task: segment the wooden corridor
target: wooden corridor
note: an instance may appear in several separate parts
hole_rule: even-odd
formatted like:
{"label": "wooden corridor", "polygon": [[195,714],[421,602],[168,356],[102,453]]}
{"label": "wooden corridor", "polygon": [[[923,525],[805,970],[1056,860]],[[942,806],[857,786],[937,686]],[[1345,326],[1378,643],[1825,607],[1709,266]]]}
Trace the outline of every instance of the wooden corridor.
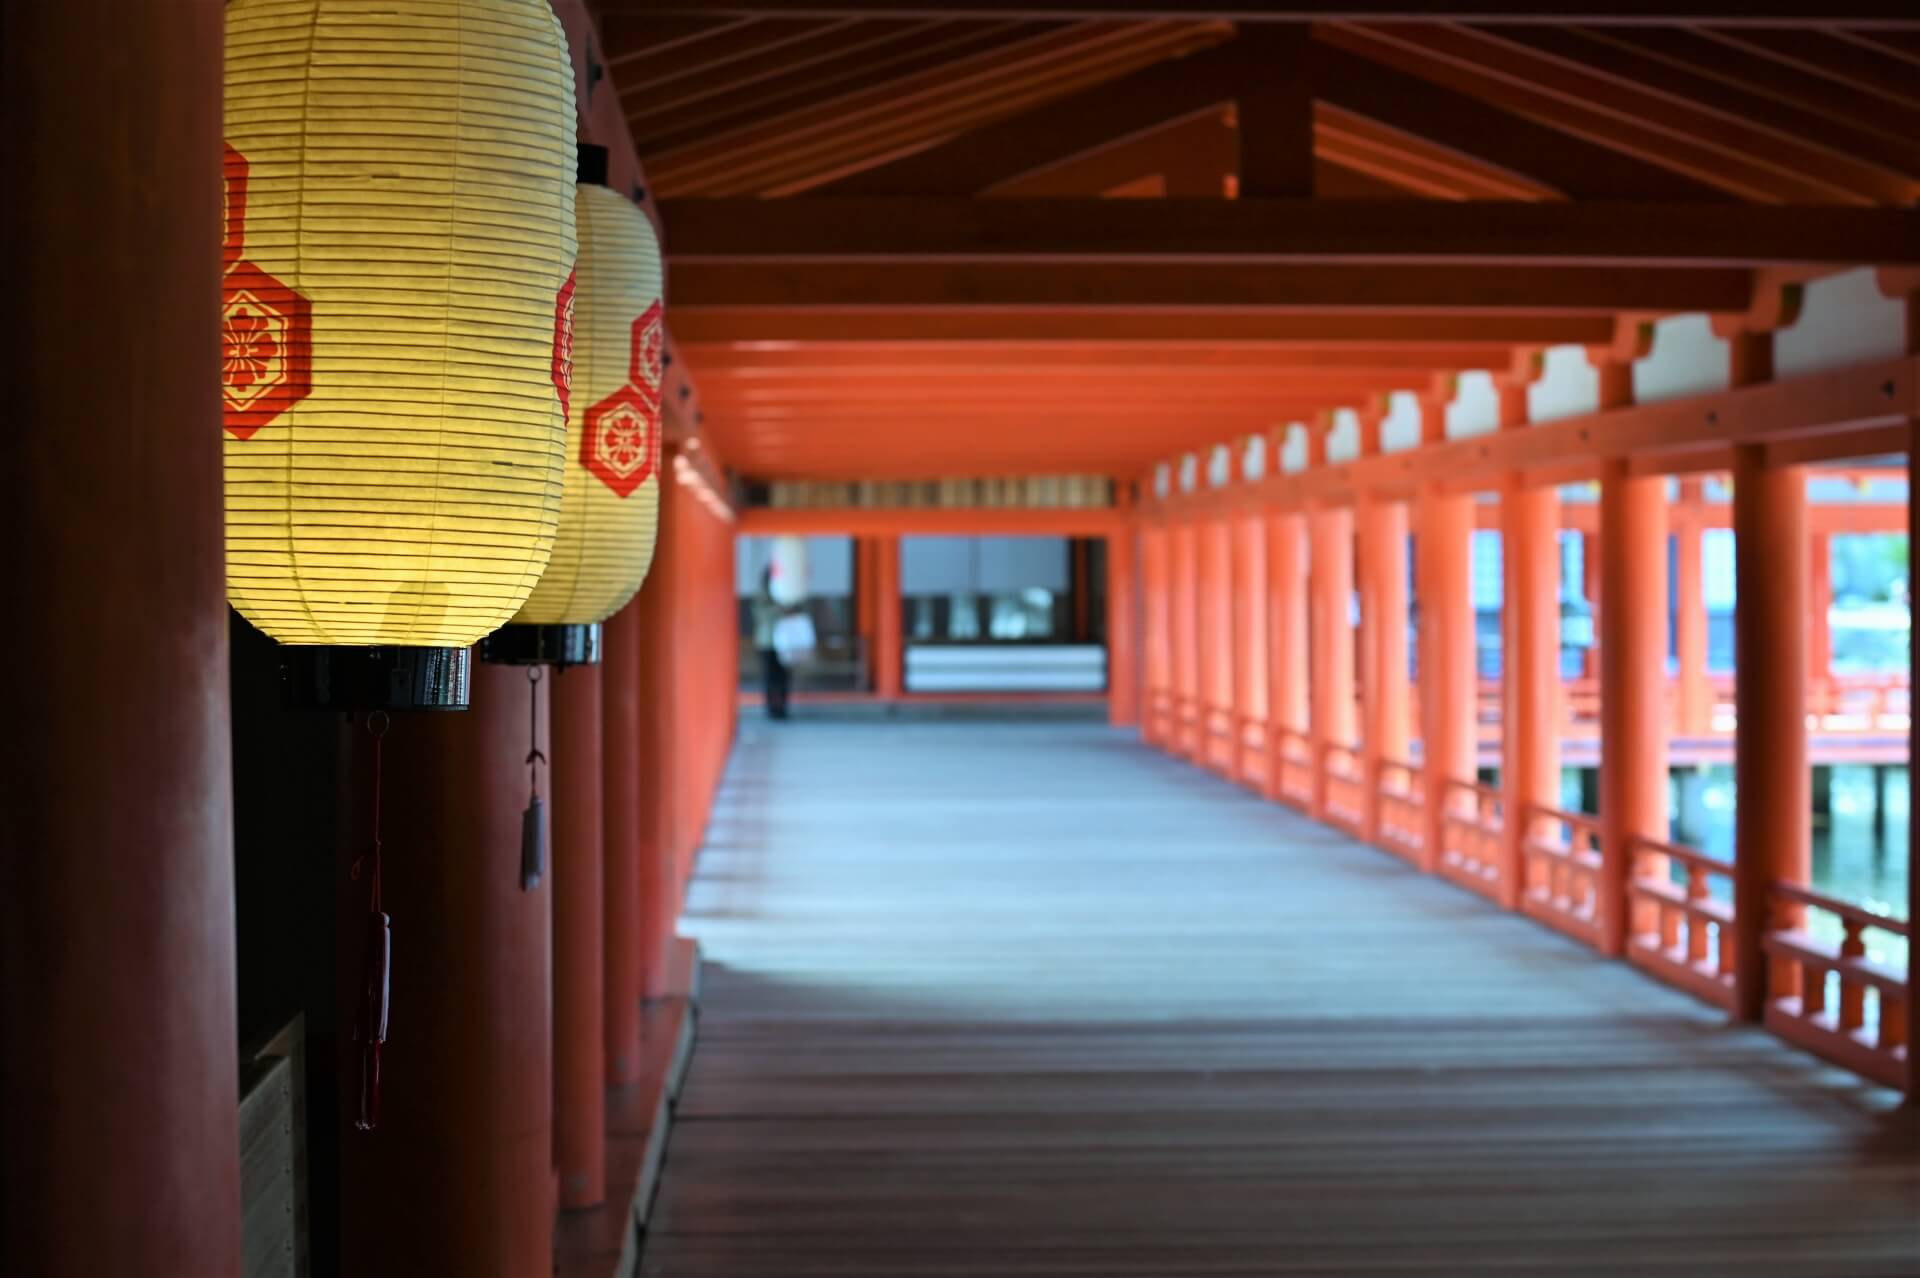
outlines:
{"label": "wooden corridor", "polygon": [[1059,722],[744,725],[683,921],[707,954],[699,1043],[682,1093],[641,1264],[646,1275],[873,1275],[1674,1274],[1911,1275],[1920,1271],[1920,1162],[1912,1117],[1894,1098],[1542,928],[1104,728]]}

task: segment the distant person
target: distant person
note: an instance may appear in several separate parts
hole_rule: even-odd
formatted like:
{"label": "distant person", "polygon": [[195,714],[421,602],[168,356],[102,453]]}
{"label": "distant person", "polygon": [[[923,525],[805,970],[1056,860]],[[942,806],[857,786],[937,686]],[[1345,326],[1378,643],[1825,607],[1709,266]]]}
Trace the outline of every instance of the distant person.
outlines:
{"label": "distant person", "polygon": [[761,664],[767,714],[772,721],[788,719],[788,704],[791,681],[790,669],[776,649],[774,637],[775,630],[786,611],[774,599],[772,591],[773,570],[770,564],[762,573],[759,588],[753,603],[753,639]]}

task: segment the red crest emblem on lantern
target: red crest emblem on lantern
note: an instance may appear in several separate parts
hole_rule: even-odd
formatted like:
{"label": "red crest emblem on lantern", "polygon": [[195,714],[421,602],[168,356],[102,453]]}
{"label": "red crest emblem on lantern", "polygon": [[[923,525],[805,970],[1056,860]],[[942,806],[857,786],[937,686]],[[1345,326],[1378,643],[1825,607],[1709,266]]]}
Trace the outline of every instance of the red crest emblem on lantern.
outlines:
{"label": "red crest emblem on lantern", "polygon": [[571,271],[556,297],[554,338],[552,362],[552,378],[561,404],[563,421],[570,416],[570,396],[573,371],[574,313],[576,283],[576,272]]}
{"label": "red crest emblem on lantern", "polygon": [[609,487],[618,497],[626,498],[659,469],[661,443],[660,389],[664,340],[663,309],[657,301],[632,324],[629,381],[585,412],[580,464]]}
{"label": "red crest emblem on lantern", "polygon": [[307,298],[243,258],[249,165],[243,154],[224,143],[223,214],[222,362],[223,429],[245,441],[307,395],[311,388],[311,309]]}

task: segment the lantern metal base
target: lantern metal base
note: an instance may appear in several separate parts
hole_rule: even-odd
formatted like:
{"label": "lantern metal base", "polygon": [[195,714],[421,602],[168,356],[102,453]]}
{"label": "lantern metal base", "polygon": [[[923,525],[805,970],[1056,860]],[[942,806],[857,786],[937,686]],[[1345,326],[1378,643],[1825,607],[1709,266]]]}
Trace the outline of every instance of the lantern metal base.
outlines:
{"label": "lantern metal base", "polygon": [[427,710],[467,710],[470,702],[470,648],[381,646],[375,647],[316,646],[287,646],[282,648],[283,699],[289,708],[352,712]]}
{"label": "lantern metal base", "polygon": [[601,657],[601,625],[597,623],[581,624],[507,624],[482,639],[479,649],[481,659],[489,663],[519,665],[552,665],[558,667],[599,664]]}

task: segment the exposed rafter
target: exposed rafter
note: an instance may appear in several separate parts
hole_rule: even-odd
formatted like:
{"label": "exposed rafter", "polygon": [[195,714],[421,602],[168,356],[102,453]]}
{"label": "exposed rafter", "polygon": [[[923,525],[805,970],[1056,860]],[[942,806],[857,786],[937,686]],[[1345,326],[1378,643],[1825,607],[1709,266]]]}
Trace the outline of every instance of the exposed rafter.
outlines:
{"label": "exposed rafter", "polygon": [[1223,17],[1252,21],[1293,21],[1401,19],[1435,21],[1514,22],[1558,21],[1608,25],[1688,25],[1702,23],[1766,27],[1873,27],[1907,31],[1920,30],[1920,19],[1906,0],[1843,0],[1825,5],[1812,0],[1694,0],[1680,5],[1663,0],[1626,0],[1605,4],[1594,0],[1328,0],[1280,5],[1268,0],[1203,0],[1185,4],[1170,0],[597,0],[604,13],[639,12],[703,17],[740,15],[879,16],[930,14],[958,17],[1060,17],[1148,18]]}
{"label": "exposed rafter", "polygon": [[1153,202],[1047,200],[819,199],[787,201],[665,201],[662,214],[675,231],[669,247],[675,263],[800,260],[1000,259],[1293,262],[1623,264],[1683,267],[1789,264],[1920,264],[1920,210],[1817,207],[1757,207],[1732,220],[1716,205],[1649,203],[1587,204],[1507,202],[1413,207],[1276,200]]}

